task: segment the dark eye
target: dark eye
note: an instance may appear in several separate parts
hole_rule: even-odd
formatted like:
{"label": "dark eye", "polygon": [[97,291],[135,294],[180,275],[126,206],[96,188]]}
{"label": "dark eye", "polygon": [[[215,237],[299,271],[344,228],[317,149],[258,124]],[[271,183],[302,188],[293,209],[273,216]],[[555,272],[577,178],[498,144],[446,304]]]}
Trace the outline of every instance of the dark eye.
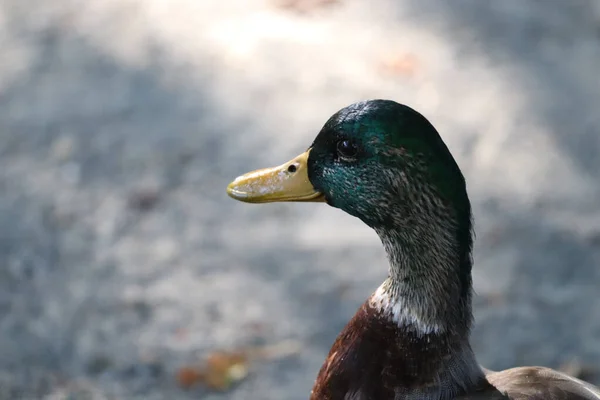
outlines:
{"label": "dark eye", "polygon": [[358,146],[350,140],[345,139],[337,142],[337,151],[339,156],[343,158],[350,159],[354,158],[358,152]]}

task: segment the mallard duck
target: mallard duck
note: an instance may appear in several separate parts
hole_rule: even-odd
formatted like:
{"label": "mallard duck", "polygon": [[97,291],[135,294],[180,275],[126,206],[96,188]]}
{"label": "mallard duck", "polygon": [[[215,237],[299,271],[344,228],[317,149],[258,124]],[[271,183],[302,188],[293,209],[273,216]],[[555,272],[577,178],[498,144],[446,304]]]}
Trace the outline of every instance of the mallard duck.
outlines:
{"label": "mallard duck", "polygon": [[389,276],[360,308],[336,339],[319,373],[310,396],[311,400],[489,399],[537,399],[541,400],[600,399],[600,390],[592,385],[557,371],[540,367],[521,367],[498,372],[487,371],[478,364],[469,340],[472,318],[472,214],[464,177],[449,150],[434,127],[424,116],[407,106],[388,100],[371,100],[353,104],[339,111],[328,120],[307,151],[281,166],[251,172],[237,178],[226,189],[233,199],[253,203],[291,201],[324,202],[362,220],[378,233],[389,260]]}

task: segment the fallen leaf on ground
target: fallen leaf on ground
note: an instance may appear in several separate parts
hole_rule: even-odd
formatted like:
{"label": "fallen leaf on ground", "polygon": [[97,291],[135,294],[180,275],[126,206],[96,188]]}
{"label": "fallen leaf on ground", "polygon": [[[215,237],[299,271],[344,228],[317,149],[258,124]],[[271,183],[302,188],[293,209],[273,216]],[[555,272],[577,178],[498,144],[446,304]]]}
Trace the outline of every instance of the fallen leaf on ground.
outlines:
{"label": "fallen leaf on ground", "polygon": [[415,76],[419,68],[419,62],[416,56],[410,53],[403,54],[398,54],[385,57],[379,64],[378,68],[380,72],[389,75],[399,75],[409,77]]}
{"label": "fallen leaf on ground", "polygon": [[177,374],[177,381],[183,388],[188,388],[197,384],[202,384],[210,389],[215,390],[224,391],[229,389],[235,384],[247,377],[249,371],[248,366],[248,355],[243,352],[234,352],[230,353],[224,352],[215,352],[209,355],[204,366],[187,366],[180,368]]}
{"label": "fallen leaf on ground", "polygon": [[194,366],[185,366],[180,368],[177,372],[176,379],[179,385],[184,388],[187,389],[197,384],[202,382],[204,379],[204,375],[202,371],[198,367]]}
{"label": "fallen leaf on ground", "polygon": [[261,359],[266,360],[279,359],[300,353],[302,347],[300,342],[293,340],[287,340],[272,345],[258,346],[252,347],[239,351],[226,352],[222,351],[214,352],[209,355],[203,365],[189,365],[182,367],[177,371],[176,380],[180,386],[187,389],[191,387],[199,384],[203,385],[212,390],[225,391],[232,388],[236,384],[245,379],[249,373],[249,363],[253,360]]}

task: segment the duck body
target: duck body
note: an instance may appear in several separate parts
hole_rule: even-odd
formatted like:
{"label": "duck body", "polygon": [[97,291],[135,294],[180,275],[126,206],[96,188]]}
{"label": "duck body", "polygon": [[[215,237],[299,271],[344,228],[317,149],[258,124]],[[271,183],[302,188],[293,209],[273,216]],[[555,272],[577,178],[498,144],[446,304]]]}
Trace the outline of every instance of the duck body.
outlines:
{"label": "duck body", "polygon": [[[502,399],[525,400],[586,400],[599,398],[597,388],[587,383],[551,369],[542,367],[522,367],[496,372],[484,370],[484,375],[478,374],[482,369],[474,363],[474,371],[460,370],[460,363],[443,362],[453,354],[460,353],[461,349],[452,349],[443,345],[455,341],[433,336],[421,336],[413,332],[400,329],[367,301],[360,308],[336,339],[321,369],[309,400],[336,400],[341,399],[364,400],[393,400],[414,399],[419,400],[442,399],[471,400],[498,400]],[[433,383],[440,371],[465,379],[471,372],[475,378],[463,387],[444,390]]]}
{"label": "duck body", "polygon": [[353,104],[339,111],[328,120],[306,152],[281,166],[252,172],[238,178],[228,186],[228,194],[238,200],[255,203],[282,201],[324,202],[360,219],[378,234],[388,257],[389,265],[388,278],[364,303],[336,339],[315,381],[309,400],[432,400],[465,399],[600,400],[600,391],[592,385],[547,368],[525,367],[498,372],[485,371],[477,362],[469,342],[472,319],[472,213],[463,175],[438,133],[425,117],[409,107],[387,100],[371,100]]}
{"label": "duck body", "polygon": [[[465,389],[458,386],[442,391],[436,384],[441,375],[454,374],[458,381],[470,383],[464,387],[480,391],[493,389],[481,374],[478,366],[469,371],[472,365],[459,358],[466,349],[454,346],[459,341],[444,334],[432,333],[423,335],[409,327],[398,328],[395,322],[367,301],[362,306],[336,339],[325,362],[320,371],[311,395],[310,400],[355,399],[359,400],[376,399],[412,399],[453,398],[464,393]],[[471,358],[473,354],[467,354],[467,359]]]}

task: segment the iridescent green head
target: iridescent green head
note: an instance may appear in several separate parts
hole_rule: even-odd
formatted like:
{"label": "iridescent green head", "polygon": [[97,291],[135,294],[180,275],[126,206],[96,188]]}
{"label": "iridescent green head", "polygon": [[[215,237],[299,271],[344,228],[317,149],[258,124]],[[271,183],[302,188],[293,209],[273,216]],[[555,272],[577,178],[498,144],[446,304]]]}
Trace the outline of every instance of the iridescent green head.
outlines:
{"label": "iridescent green head", "polygon": [[447,240],[454,243],[461,242],[467,246],[462,250],[470,251],[471,210],[462,173],[438,133],[425,117],[409,107],[387,100],[371,100],[353,104],[339,111],[328,120],[308,150],[299,157],[278,167],[253,172],[237,178],[228,188],[228,193],[236,199],[249,202],[294,201],[325,201],[329,204],[357,217],[378,231],[402,231],[403,235],[429,246],[434,245],[421,238],[424,230],[437,225],[444,237],[428,235],[436,240]]}

